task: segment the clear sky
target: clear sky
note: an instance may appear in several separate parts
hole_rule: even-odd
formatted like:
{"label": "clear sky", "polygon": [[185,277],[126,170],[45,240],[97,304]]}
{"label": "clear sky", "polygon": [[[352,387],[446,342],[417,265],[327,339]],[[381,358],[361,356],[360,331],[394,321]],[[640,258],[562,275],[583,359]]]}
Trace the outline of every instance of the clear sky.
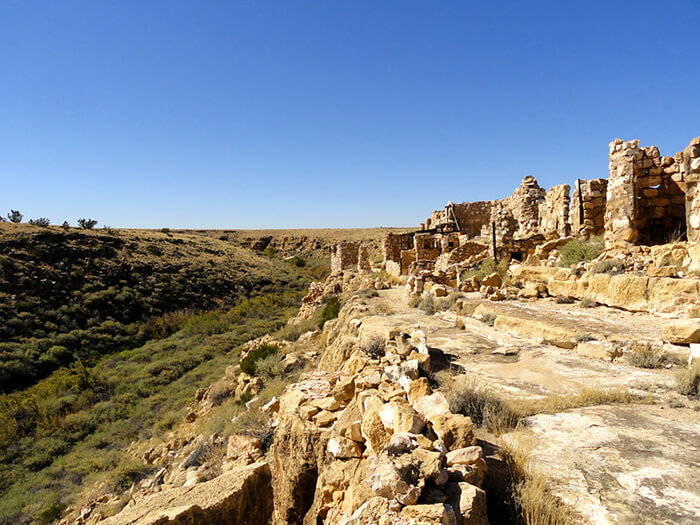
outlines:
{"label": "clear sky", "polygon": [[524,175],[533,174],[544,187],[607,175],[607,145],[615,136],[661,147],[662,154],[674,154],[700,133],[700,1],[414,1],[262,0],[208,2],[198,1],[1,0],[0,5],[0,212],[19,208],[27,218],[46,216],[54,223],[91,216],[112,227],[256,228],[413,226],[450,200],[458,202],[509,196]]}

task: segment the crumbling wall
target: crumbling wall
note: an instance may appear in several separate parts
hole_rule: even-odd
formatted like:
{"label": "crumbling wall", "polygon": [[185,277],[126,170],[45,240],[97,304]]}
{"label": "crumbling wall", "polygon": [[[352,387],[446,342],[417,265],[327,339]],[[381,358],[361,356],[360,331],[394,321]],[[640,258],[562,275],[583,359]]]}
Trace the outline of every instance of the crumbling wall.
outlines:
{"label": "crumbling wall", "polygon": [[605,233],[606,247],[611,248],[640,244],[651,245],[669,242],[673,237],[682,238],[686,236],[686,183],[684,179],[684,154],[679,152],[675,157],[661,156],[656,146],[639,148],[639,140],[627,141],[617,139],[610,143],[609,166],[610,171],[608,180],[605,222]]}
{"label": "crumbling wall", "polygon": [[569,219],[571,233],[587,239],[595,235],[603,235],[605,230],[605,218],[607,183],[607,179],[599,178],[588,180],[577,179],[574,185],[570,206]]}
{"label": "crumbling wall", "polygon": [[545,197],[546,191],[540,187],[536,179],[529,175],[524,177],[520,185],[509,198],[505,199],[508,208],[518,224],[517,237],[522,238],[538,233],[539,217],[539,205],[544,201]]}
{"label": "crumbling wall", "polygon": [[700,242],[700,137],[696,137],[682,153],[682,164],[681,177],[685,186],[686,194],[686,213],[687,235],[689,241],[696,242]]}
{"label": "crumbling wall", "polygon": [[454,204],[454,213],[459,224],[459,231],[473,237],[479,235],[483,227],[489,223],[493,201],[478,201],[476,202],[467,202]]}
{"label": "crumbling wall", "polygon": [[331,272],[339,272],[347,270],[354,270],[358,268],[359,242],[349,241],[344,241],[332,247],[331,252]]}
{"label": "crumbling wall", "polygon": [[405,250],[412,250],[414,243],[413,237],[414,233],[410,232],[401,234],[387,233],[384,238],[383,245],[384,262],[386,273],[397,276],[403,274],[402,253]]}
{"label": "crumbling wall", "polygon": [[440,239],[435,233],[416,233],[414,236],[414,248],[417,261],[427,260],[430,261],[435,261],[441,252]]}
{"label": "crumbling wall", "polygon": [[637,201],[637,208],[636,227],[638,231],[638,243],[647,245],[660,244],[669,242],[673,236],[681,237],[685,235],[685,198],[684,191],[679,187],[680,169],[674,157],[662,157],[657,147],[653,146],[646,148],[641,148],[635,155],[635,190]]}
{"label": "crumbling wall", "polygon": [[570,212],[570,193],[571,187],[567,184],[563,184],[552,187],[545,195],[544,201],[539,203],[538,210],[538,231],[548,238],[565,237],[570,235],[569,210]]}

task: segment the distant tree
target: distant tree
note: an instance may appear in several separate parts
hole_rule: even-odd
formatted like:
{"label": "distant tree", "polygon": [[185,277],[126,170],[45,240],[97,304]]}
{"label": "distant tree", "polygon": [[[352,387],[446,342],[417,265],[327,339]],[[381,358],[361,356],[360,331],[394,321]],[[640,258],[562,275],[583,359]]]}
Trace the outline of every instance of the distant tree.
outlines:
{"label": "distant tree", "polygon": [[11,212],[7,214],[8,219],[13,223],[21,223],[23,216],[18,210],[11,210]]}
{"label": "distant tree", "polygon": [[4,217],[0,215],[0,222],[7,222],[7,219]]}
{"label": "distant tree", "polygon": [[70,227],[70,225],[67,220],[66,222],[65,219],[62,225],[62,228],[67,231]]}
{"label": "distant tree", "polygon": [[31,219],[29,220],[29,224],[39,226],[46,227],[50,225],[50,221],[49,219],[44,217],[41,217],[37,219]]}
{"label": "distant tree", "polygon": [[92,229],[98,222],[97,220],[91,219],[82,218],[77,221],[79,226],[84,229]]}

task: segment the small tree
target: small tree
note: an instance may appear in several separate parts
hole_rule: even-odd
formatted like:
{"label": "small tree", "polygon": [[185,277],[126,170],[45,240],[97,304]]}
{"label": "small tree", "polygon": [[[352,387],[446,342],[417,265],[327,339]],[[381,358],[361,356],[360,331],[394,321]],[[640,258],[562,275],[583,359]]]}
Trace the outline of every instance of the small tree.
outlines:
{"label": "small tree", "polygon": [[62,225],[62,228],[66,231],[68,231],[70,227],[70,225],[67,220],[66,222],[65,219]]}
{"label": "small tree", "polygon": [[13,223],[21,223],[23,216],[18,210],[11,210],[11,212],[7,214],[8,219]]}
{"label": "small tree", "polygon": [[44,217],[41,217],[37,219],[31,219],[29,220],[29,224],[39,226],[46,227],[50,225],[50,221],[49,219]]}
{"label": "small tree", "polygon": [[79,226],[84,229],[92,229],[96,225],[98,221],[93,219],[90,219],[82,218],[77,221]]}

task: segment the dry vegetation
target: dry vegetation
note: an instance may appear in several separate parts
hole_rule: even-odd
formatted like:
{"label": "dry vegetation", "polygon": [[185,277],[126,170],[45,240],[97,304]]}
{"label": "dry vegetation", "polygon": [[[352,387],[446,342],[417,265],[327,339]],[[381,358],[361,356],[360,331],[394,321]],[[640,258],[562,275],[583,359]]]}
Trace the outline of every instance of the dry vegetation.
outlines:
{"label": "dry vegetation", "polygon": [[[0,227],[0,368],[5,394],[0,395],[0,523],[48,523],[56,519],[83,487],[101,484],[108,490],[120,491],[150,473],[153,468],[122,453],[127,444],[160,435],[181,423],[197,388],[209,386],[229,364],[236,363],[240,344],[286,325],[286,319],[294,314],[314,272],[326,273],[323,260],[301,266],[276,258],[265,258],[222,240],[167,231],[80,230],[3,223]],[[270,355],[256,362],[256,371],[267,378],[265,396],[281,391],[277,363]],[[240,407],[223,392],[217,409],[219,425],[227,426]],[[266,425],[241,422],[263,432]]]}

